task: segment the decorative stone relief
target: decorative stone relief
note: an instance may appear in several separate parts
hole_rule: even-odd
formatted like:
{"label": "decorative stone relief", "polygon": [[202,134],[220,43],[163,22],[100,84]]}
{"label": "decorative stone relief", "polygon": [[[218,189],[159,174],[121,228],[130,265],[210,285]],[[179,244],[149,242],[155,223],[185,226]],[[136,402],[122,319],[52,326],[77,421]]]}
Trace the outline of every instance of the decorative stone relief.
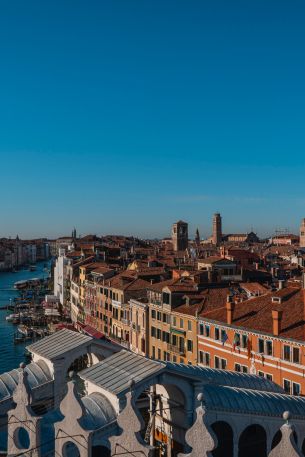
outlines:
{"label": "decorative stone relief", "polygon": [[26,364],[21,363],[18,378],[18,384],[13,395],[13,400],[16,405],[16,408],[9,411],[8,414],[8,456],[18,455],[31,449],[31,456],[41,456],[40,439],[40,425],[41,417],[35,414],[31,407],[32,399],[31,389],[28,380],[28,375],[25,369]]}
{"label": "decorative stone relief", "polygon": [[55,423],[55,434],[56,438],[55,443],[55,454],[65,457],[69,454],[68,449],[77,448],[80,457],[90,457],[91,453],[91,432],[87,430],[84,430],[79,421],[85,414],[85,410],[77,392],[75,382],[71,381],[67,385],[67,392],[60,404],[60,410],[64,417],[63,421]]}
{"label": "decorative stone relief", "polygon": [[[137,453],[137,455],[142,455],[148,457],[153,457],[153,448],[145,443],[140,434],[140,432],[144,426],[142,418],[136,407],[135,402],[134,394],[132,391],[126,394],[126,406],[118,417],[117,422],[119,426],[122,430],[122,434],[118,436],[114,436],[109,439],[111,446],[111,454],[114,455],[118,454],[122,457],[130,457],[131,453]],[[131,390],[134,385],[131,383]]]}
{"label": "decorative stone relief", "polygon": [[[204,406],[201,404],[196,410],[196,420],[193,425],[186,433],[186,441],[188,445],[192,448],[191,452],[187,454],[180,453],[178,457],[211,457],[211,451],[217,447],[217,439],[211,429],[211,432],[205,423],[204,417],[206,412]],[[204,395],[199,394],[197,398],[201,403]]]}
{"label": "decorative stone relief", "polygon": [[282,438],[279,444],[270,452],[269,457],[301,457],[304,455],[298,450],[293,434],[294,430],[292,426],[289,421],[290,417],[290,413],[287,411],[283,413],[283,417],[286,422],[280,429],[282,433]]}

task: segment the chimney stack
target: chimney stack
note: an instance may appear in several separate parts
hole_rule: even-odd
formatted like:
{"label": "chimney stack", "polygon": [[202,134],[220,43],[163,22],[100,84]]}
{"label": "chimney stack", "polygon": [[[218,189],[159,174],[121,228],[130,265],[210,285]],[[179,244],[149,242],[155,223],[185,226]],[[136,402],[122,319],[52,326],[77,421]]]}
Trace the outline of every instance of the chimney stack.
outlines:
{"label": "chimney stack", "polygon": [[235,303],[232,302],[232,298],[231,296],[227,296],[226,310],[227,320],[227,324],[230,325],[232,324],[233,320],[234,311],[235,307]]}
{"label": "chimney stack", "polygon": [[273,328],[273,335],[278,337],[281,331],[281,327],[282,317],[283,312],[281,311],[276,310],[272,310]]}
{"label": "chimney stack", "polygon": [[285,282],[284,280],[279,280],[278,283],[278,289],[281,290],[284,288]]}

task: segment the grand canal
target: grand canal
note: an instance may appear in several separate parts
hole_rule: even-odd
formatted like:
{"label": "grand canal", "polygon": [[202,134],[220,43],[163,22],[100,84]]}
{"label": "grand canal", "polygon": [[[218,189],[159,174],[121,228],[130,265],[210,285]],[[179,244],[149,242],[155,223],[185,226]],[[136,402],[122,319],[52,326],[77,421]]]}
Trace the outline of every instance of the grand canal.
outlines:
{"label": "grand canal", "polygon": [[[0,310],[0,374],[15,368],[24,360],[25,344],[14,344],[13,338],[16,328],[13,324],[6,321],[7,311],[3,310]],[[37,265],[37,270],[33,272],[26,270],[21,270],[15,273],[6,273],[0,272],[0,308],[10,303],[10,299],[12,300],[20,294],[13,288],[14,283],[21,280],[33,278],[47,278],[49,273],[45,269],[45,263],[40,261]],[[49,268],[49,262],[48,264],[48,270]]]}

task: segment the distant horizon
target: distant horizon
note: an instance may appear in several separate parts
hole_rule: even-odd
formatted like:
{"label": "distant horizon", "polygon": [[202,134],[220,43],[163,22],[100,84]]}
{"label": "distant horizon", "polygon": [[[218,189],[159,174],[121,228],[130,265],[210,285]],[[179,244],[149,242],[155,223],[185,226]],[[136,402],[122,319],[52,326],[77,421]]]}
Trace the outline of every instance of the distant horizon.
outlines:
{"label": "distant horizon", "polygon": [[[86,231],[78,232],[77,227],[75,227],[77,231],[77,238],[83,237],[91,235],[100,237],[109,236],[118,236],[135,237],[139,239],[153,240],[156,239],[171,238],[171,223],[167,231],[160,231],[159,234],[154,234],[130,232],[126,232],[118,230],[104,232],[100,231],[97,232],[93,231]],[[232,230],[226,230],[223,224],[223,235],[235,233],[238,234],[253,232],[257,234],[260,239],[267,239],[276,236],[276,231],[289,234],[293,234],[299,236],[299,228],[290,229],[289,227],[275,227],[273,231],[262,233],[258,231],[253,227],[243,230],[237,227],[234,231],[234,225]],[[73,225],[70,231],[59,231],[53,234],[49,233],[45,234],[27,235],[23,235],[22,232],[16,232],[16,235],[10,235],[0,234],[0,238],[15,239],[17,235],[22,240],[30,240],[42,238],[45,238],[49,240],[56,239],[62,237],[68,237],[72,235]],[[207,240],[212,234],[212,221],[210,232],[206,231],[200,230],[200,225],[198,226],[186,220],[184,221],[188,223],[189,229],[189,239],[194,239],[198,227],[201,240]],[[300,225],[302,219],[300,217]]]}

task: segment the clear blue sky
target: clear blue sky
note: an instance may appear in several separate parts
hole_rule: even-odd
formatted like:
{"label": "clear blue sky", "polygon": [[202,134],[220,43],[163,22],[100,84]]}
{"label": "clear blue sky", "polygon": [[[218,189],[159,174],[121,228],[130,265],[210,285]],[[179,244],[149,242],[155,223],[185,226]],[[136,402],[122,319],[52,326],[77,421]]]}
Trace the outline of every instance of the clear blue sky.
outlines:
{"label": "clear blue sky", "polygon": [[2,0],[0,16],[0,179],[1,201],[0,236],[18,234],[23,237],[43,235],[52,236],[69,233],[75,225],[80,233],[122,233],[153,237],[168,235],[172,221],[182,218],[189,222],[191,235],[198,225],[202,235],[209,235],[213,211],[221,211],[224,221],[224,231],[247,231],[253,227],[261,235],[270,233],[277,227],[287,227],[295,231],[305,213],[305,51],[305,0],[222,0],[134,0],[62,1]]}

